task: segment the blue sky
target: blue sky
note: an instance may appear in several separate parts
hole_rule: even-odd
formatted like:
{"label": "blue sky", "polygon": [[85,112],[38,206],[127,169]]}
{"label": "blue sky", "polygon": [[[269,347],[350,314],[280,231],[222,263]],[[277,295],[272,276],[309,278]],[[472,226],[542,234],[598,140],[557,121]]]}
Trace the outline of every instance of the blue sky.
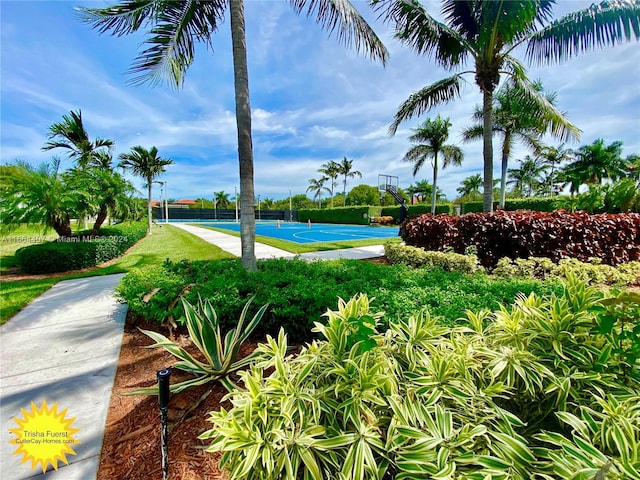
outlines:
{"label": "blue sky", "polygon": [[[168,182],[169,198],[209,198],[220,189],[232,194],[239,185],[229,25],[225,23],[214,38],[214,53],[200,47],[182,89],[127,85],[127,71],[140,50],[143,35],[118,38],[99,34],[75,18],[74,5],[106,6],[110,2],[26,1],[0,1],[1,107],[0,162],[4,164],[19,159],[35,164],[49,161],[55,152],[41,152],[49,126],[71,110],[81,109],[89,136],[114,139],[116,156],[137,145],[158,147],[161,156],[175,160],[161,179]],[[321,164],[347,156],[364,177],[350,181],[348,188],[360,183],[376,185],[379,172],[399,176],[401,187],[432,175],[429,164],[413,179],[410,164],[402,162],[412,128],[425,119],[440,114],[453,122],[449,143],[460,144],[466,155],[462,166],[442,170],[437,183],[451,200],[464,177],[482,172],[481,141],[462,145],[459,132],[470,124],[470,114],[482,98],[470,75],[460,98],[403,124],[393,138],[386,134],[398,105],[415,91],[449,74],[425,57],[419,57],[393,39],[390,27],[378,19],[365,2],[354,1],[387,46],[391,57],[386,67],[340,45],[309,18],[295,15],[287,2],[246,0],[247,40],[253,128],[256,195],[278,199],[305,192]],[[607,143],[621,139],[625,155],[640,152],[640,44],[634,42],[585,54],[559,65],[529,69],[529,78],[542,80],[546,90],[557,92],[557,105],[583,131],[580,142],[568,145],[573,149],[603,137]],[[563,0],[554,8],[554,17],[587,7],[591,1]],[[518,146],[512,165],[529,152]],[[423,1],[436,14],[440,2]],[[141,179],[131,178],[138,189],[143,192]],[[499,175],[499,158],[496,150],[495,173]]]}

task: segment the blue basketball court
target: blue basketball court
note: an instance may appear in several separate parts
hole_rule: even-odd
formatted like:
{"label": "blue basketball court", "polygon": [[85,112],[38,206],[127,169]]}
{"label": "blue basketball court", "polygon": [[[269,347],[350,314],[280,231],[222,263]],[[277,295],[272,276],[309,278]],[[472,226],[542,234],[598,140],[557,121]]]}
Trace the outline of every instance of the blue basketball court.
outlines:
{"label": "blue basketball court", "polygon": [[[320,242],[330,242],[350,240],[359,240],[378,239],[382,240],[398,237],[398,227],[391,227],[356,225],[328,224],[315,224],[297,223],[256,222],[256,235],[265,236],[289,241],[301,244]],[[193,224],[240,232],[240,224],[215,221],[198,221]]]}

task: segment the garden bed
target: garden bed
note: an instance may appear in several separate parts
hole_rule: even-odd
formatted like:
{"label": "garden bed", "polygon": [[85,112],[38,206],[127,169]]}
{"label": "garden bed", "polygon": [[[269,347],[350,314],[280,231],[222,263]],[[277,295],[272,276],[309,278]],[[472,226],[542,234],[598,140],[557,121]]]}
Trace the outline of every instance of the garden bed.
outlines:
{"label": "garden bed", "polygon": [[[160,425],[159,408],[156,396],[126,396],[125,392],[139,388],[153,385],[156,380],[156,372],[173,364],[176,358],[161,349],[148,349],[142,348],[153,343],[151,339],[139,331],[138,327],[146,329],[160,331],[159,327],[147,323],[137,322],[128,315],[125,327],[115,380],[110,401],[98,472],[97,480],[131,480],[155,478],[162,478]],[[226,390],[221,385],[212,383],[172,396],[169,409],[169,477],[178,480],[214,480],[226,478],[226,474],[217,467],[219,454],[205,452],[206,443],[197,438],[200,434],[209,429],[208,412],[219,409]],[[176,332],[175,340],[190,351],[187,332]],[[248,342],[243,348],[242,353],[247,355],[255,346],[256,342]],[[181,371],[173,371],[172,383],[178,380]]]}

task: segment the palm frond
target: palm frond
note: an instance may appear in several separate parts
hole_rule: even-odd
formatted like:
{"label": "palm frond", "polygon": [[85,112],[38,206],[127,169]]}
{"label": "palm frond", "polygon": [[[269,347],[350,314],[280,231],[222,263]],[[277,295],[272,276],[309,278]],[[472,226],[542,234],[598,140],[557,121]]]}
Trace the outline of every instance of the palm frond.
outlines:
{"label": "palm frond", "polygon": [[529,105],[532,110],[540,113],[540,118],[544,120],[547,124],[546,129],[550,131],[551,135],[564,141],[571,139],[579,140],[581,130],[573,124],[550,102],[548,98],[541,94],[534,84],[527,80],[516,77],[513,77],[515,87],[517,92],[521,94],[525,103]]}
{"label": "palm frond", "polygon": [[177,88],[183,81],[184,75],[194,59],[196,41],[201,41],[211,48],[211,36],[218,28],[224,16],[226,1],[202,1],[190,0],[182,2],[159,2],[155,0],[122,1],[119,5],[102,9],[82,8],[78,9],[81,20],[90,24],[101,33],[109,32],[116,36],[127,35],[149,24],[153,25],[145,42],[148,47],[135,59],[130,71],[134,75],[129,83],[138,84],[149,82],[154,86],[165,80]]}
{"label": "palm frond", "polygon": [[158,4],[157,0],[126,0],[117,5],[110,6],[106,8],[96,8],[76,7],[77,16],[82,21],[89,24],[96,29],[102,34],[110,31],[112,35],[119,36],[123,36],[135,32],[141,27],[152,21],[156,14]]}
{"label": "palm frond", "polygon": [[466,143],[475,140],[483,138],[484,128],[481,123],[466,128],[461,131],[462,141]]}
{"label": "palm frond", "polygon": [[380,60],[384,65],[388,58],[388,51],[371,27],[349,0],[290,0],[291,5],[295,12],[299,14],[306,9],[307,17],[315,17],[316,22],[331,34],[335,32],[340,43],[349,47],[353,45],[358,53],[363,51],[373,59]]}
{"label": "palm frond", "polygon": [[529,60],[539,65],[549,64],[562,61],[592,49],[615,45],[624,41],[638,40],[640,36],[640,3],[632,0],[613,0],[591,5],[586,9],[571,13],[552,23],[529,37],[526,55]]}
{"label": "palm frond", "polygon": [[149,45],[135,60],[129,72],[135,75],[129,83],[136,84],[141,84],[149,81],[153,86],[167,79],[173,86],[178,87],[183,83],[184,75],[193,61],[195,54],[195,40],[201,40],[211,47],[211,34],[218,29],[217,19],[223,15],[219,10],[219,2],[200,2],[192,0],[185,2],[177,2],[175,6],[167,6],[160,11],[155,19],[155,26],[149,31],[149,37],[144,44]]}
{"label": "palm frond", "polygon": [[407,162],[413,163],[412,175],[415,177],[420,169],[423,167],[425,161],[429,158],[433,156],[434,152],[429,145],[421,144],[412,146],[407,152],[403,160]]}
{"label": "palm frond", "polygon": [[386,20],[395,25],[395,36],[402,42],[414,49],[418,54],[433,55],[436,62],[445,68],[449,69],[464,63],[469,52],[473,50],[472,46],[468,44],[463,36],[445,24],[437,21],[429,14],[424,6],[417,1],[396,0],[389,2],[375,2],[377,10],[381,12],[380,17],[384,16]]}
{"label": "palm frond", "polygon": [[460,95],[460,87],[461,73],[444,79],[434,83],[414,93],[401,105],[396,113],[394,120],[389,129],[389,134],[394,135],[402,122],[411,118],[417,116],[439,104],[448,102]]}

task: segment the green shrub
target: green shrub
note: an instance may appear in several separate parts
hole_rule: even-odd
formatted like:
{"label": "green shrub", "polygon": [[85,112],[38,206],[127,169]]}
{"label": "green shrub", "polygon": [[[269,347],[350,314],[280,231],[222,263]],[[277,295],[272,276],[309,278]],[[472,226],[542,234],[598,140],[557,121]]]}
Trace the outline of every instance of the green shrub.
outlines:
{"label": "green shrub", "polygon": [[92,267],[117,257],[121,255],[138,241],[146,235],[147,228],[143,221],[135,223],[122,224],[101,229],[98,236],[91,237],[88,232],[82,232],[73,237],[60,238],[55,241],[24,247],[16,251],[15,258],[21,272],[33,274],[62,272]]}
{"label": "green shrub", "polygon": [[[419,215],[431,212],[431,206],[426,204],[417,204],[413,205],[409,205],[407,217]],[[382,215],[391,216],[397,221],[399,221],[401,206],[389,206],[382,208]],[[450,204],[441,204],[436,206],[436,214],[453,214],[453,206]]]}
{"label": "green shrub", "polygon": [[198,294],[210,301],[221,319],[221,328],[228,330],[234,326],[227,321],[238,317],[247,299],[255,294],[257,304],[271,304],[256,331],[261,334],[268,333],[275,335],[282,326],[293,341],[304,341],[311,338],[312,319],[317,318],[340,297],[349,298],[362,290],[377,299],[377,304],[385,310],[387,319],[402,318],[421,306],[427,305],[446,322],[454,324],[467,308],[494,308],[501,302],[511,302],[519,292],[547,293],[560,291],[560,285],[552,282],[544,284],[534,280],[492,279],[485,275],[467,275],[457,272],[413,268],[402,265],[381,265],[354,260],[346,260],[309,262],[301,260],[272,259],[258,262],[258,272],[247,272],[237,259],[212,262],[184,262],[170,263],[127,274],[116,289],[118,297],[128,304],[130,313],[161,323],[174,320],[178,323],[185,322],[178,297],[183,294],[190,303],[197,302]]}
{"label": "green shrub", "polygon": [[396,243],[387,242],[384,246],[387,259],[393,264],[399,263],[415,267],[439,268],[446,271],[455,271],[463,273],[475,273],[480,267],[476,255],[464,255],[451,252],[428,251],[421,248],[414,247]]}
{"label": "green shrub", "polygon": [[[467,325],[447,329],[425,310],[393,323],[385,333],[380,328],[380,314],[372,314],[367,296],[356,296],[348,302],[340,302],[338,311],[328,311],[326,324],[316,323],[315,330],[321,338],[305,346],[297,356],[289,355],[285,332],[257,347],[265,359],[240,374],[244,387],[228,394],[232,407],[209,413],[213,427],[199,438],[211,441],[208,451],[222,452],[221,463],[230,473],[230,479],[381,479],[398,480],[432,478],[481,479],[547,479],[606,478],[612,480],[640,478],[640,384],[625,370],[626,358],[615,351],[611,336],[598,330],[605,317],[598,308],[604,300],[602,294],[571,277],[561,296],[521,296],[511,305],[490,311],[467,312]],[[612,330],[618,332],[625,327],[615,318]]]}
{"label": "green shrub", "polygon": [[640,260],[614,266],[600,264],[595,258],[590,262],[582,262],[576,259],[563,259],[556,263],[546,257],[531,257],[527,259],[516,259],[502,258],[491,272],[494,275],[507,278],[537,278],[542,280],[552,278],[565,279],[570,275],[576,275],[586,280],[589,284],[598,285],[624,286],[640,284]]}

